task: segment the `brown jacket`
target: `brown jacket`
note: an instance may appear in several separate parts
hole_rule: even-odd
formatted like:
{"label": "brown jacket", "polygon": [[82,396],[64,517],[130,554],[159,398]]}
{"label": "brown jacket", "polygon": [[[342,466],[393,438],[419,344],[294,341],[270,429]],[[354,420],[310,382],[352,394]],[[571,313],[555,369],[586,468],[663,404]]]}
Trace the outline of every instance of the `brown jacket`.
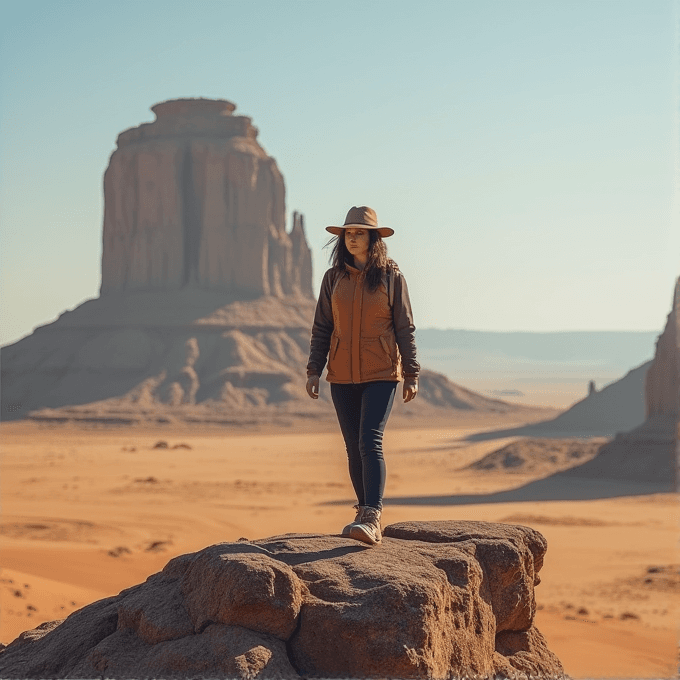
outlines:
{"label": "brown jacket", "polygon": [[366,272],[347,265],[348,274],[329,269],[324,276],[313,322],[310,354],[307,370],[308,375],[321,375],[328,355],[327,380],[332,383],[356,383],[380,380],[399,381],[402,377],[413,378],[418,376],[420,366],[416,359],[415,329],[406,282],[399,269],[392,272],[390,285],[394,287],[392,310],[385,281],[372,293],[364,283]]}

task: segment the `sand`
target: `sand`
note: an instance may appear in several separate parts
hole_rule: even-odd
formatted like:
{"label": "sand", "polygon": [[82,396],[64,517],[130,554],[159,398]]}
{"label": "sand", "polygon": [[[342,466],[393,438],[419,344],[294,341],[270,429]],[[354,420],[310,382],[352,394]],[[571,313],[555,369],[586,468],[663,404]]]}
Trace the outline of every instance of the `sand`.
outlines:
{"label": "sand", "polygon": [[[335,428],[291,432],[291,428],[256,432],[182,429],[82,429],[17,422],[0,425],[2,453],[0,544],[0,640],[4,643],[44,621],[63,617],[91,601],[116,593],[162,568],[170,558],[217,542],[295,532],[337,533],[354,512],[341,437]],[[585,495],[575,486],[558,501],[535,500],[507,501],[499,494],[552,474],[545,462],[509,473],[501,467],[481,471],[466,467],[518,438],[466,441],[467,435],[500,428],[510,421],[458,417],[443,425],[420,421],[409,429],[388,426],[384,441],[388,471],[384,524],[405,520],[470,519],[526,524],[540,530],[550,546],[537,592],[537,624],[572,677],[668,677],[676,674],[680,587],[677,549],[679,510],[676,496],[629,484],[609,483],[599,498],[597,481],[587,480]],[[486,503],[475,503],[472,494],[482,494]],[[464,504],[457,504],[455,496],[466,496]]]}

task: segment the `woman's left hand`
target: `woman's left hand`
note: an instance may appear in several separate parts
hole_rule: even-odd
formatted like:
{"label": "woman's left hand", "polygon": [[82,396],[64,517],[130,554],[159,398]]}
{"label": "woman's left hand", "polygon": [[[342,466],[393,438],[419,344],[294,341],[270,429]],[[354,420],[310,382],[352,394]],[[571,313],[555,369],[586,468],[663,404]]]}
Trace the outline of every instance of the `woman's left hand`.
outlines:
{"label": "woman's left hand", "polygon": [[404,380],[403,389],[403,395],[404,403],[411,401],[416,395],[418,391],[418,383],[417,378],[409,378]]}

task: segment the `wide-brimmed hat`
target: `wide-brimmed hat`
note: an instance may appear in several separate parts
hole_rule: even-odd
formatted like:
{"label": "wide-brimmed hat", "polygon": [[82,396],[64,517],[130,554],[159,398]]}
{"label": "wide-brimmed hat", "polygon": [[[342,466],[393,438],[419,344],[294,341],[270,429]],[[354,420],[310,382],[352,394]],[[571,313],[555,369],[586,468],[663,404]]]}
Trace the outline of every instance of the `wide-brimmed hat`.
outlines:
{"label": "wide-brimmed hat", "polygon": [[395,233],[392,228],[384,226],[378,226],[378,221],[376,212],[371,208],[364,206],[357,207],[353,206],[348,212],[343,226],[327,226],[326,230],[331,233],[337,235],[343,235],[345,228],[363,228],[377,230],[381,237],[385,238]]}

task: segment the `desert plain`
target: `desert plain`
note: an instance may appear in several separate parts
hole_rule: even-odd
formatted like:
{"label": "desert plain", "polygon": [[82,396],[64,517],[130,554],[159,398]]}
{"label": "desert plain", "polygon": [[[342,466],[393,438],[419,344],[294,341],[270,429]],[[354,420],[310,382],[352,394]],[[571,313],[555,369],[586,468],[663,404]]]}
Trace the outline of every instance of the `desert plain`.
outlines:
{"label": "desert plain", "polygon": [[[293,426],[250,429],[193,428],[182,426],[88,428],[20,421],[1,424],[0,642],[7,644],[21,632],[46,621],[63,618],[80,607],[140,582],[163,567],[173,557],[219,542],[297,532],[337,534],[353,514],[353,498],[342,440],[336,423],[322,419]],[[572,678],[675,677],[677,670],[680,577],[678,573],[678,503],[676,494],[653,492],[633,484],[582,479],[553,500],[531,492],[533,481],[546,479],[569,464],[570,450],[589,457],[604,440],[527,440],[519,437],[487,438],[478,435],[522,422],[499,414],[468,414],[437,421],[396,419],[388,424],[384,440],[387,476],[383,525],[406,520],[470,519],[528,525],[540,531],[548,540],[548,551],[537,591],[537,625]],[[492,454],[503,449],[513,455]],[[471,466],[483,459],[491,464]]]}

